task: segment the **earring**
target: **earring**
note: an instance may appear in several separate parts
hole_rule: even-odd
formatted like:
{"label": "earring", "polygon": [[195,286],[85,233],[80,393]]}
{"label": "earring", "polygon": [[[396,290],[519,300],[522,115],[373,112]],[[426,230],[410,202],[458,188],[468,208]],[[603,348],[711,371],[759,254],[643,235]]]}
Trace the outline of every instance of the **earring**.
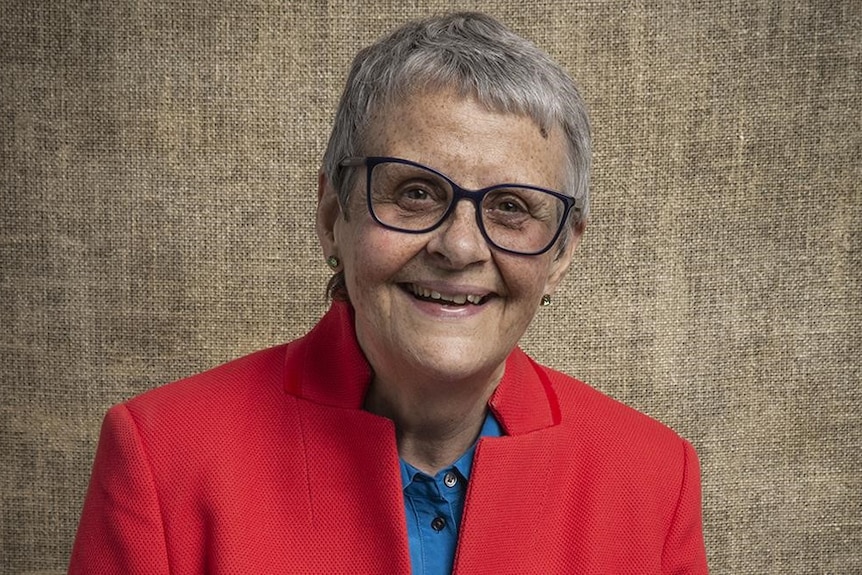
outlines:
{"label": "earring", "polygon": [[326,260],[327,265],[333,270],[336,270],[340,264],[340,263],[337,257],[333,255],[334,256],[329,256]]}
{"label": "earring", "polygon": [[551,296],[548,294],[544,294],[541,299],[541,306],[545,307],[551,305]]}

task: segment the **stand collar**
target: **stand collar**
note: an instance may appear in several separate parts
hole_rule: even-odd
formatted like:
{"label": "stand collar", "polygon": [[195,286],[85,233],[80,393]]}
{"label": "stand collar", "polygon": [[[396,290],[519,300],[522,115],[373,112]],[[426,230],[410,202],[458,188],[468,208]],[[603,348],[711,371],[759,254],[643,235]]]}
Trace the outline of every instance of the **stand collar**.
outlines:
{"label": "stand collar", "polygon": [[[349,303],[336,301],[313,329],[303,337],[292,342],[287,346],[285,360],[285,389],[287,393],[318,404],[349,409],[361,409],[372,377],[372,371],[356,339],[353,308]],[[560,420],[560,410],[556,394],[544,368],[532,360],[519,348],[515,348],[507,358],[504,376],[489,401],[489,407],[507,435],[518,435],[556,425]]]}

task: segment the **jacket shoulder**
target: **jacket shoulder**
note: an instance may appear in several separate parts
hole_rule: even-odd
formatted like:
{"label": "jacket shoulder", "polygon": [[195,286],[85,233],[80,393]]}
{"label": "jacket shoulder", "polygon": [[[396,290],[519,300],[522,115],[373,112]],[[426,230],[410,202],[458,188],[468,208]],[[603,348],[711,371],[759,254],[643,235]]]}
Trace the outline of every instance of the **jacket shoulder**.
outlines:
{"label": "jacket shoulder", "polygon": [[581,381],[548,367],[542,366],[552,385],[559,401],[563,426],[577,430],[577,434],[591,434],[598,440],[616,444],[629,445],[632,450],[642,450],[648,446],[650,451],[668,449],[677,457],[681,455],[681,444],[686,441],[667,425],[609,396]]}
{"label": "jacket shoulder", "polygon": [[223,419],[231,414],[240,413],[244,410],[253,410],[273,395],[283,395],[284,367],[284,356],[288,343],[261,350],[183,379],[150,390],[125,402],[125,406],[139,425],[145,427],[165,422],[195,421],[218,418]]}

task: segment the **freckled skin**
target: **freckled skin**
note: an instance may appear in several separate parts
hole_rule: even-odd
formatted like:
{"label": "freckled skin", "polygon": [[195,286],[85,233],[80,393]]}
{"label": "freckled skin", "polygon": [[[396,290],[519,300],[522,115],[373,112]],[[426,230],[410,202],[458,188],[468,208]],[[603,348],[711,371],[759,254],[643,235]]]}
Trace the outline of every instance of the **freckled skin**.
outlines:
{"label": "freckled skin", "polygon": [[[450,401],[487,399],[502,375],[506,357],[522,336],[538,308],[543,293],[552,293],[567,269],[578,238],[573,236],[561,257],[555,247],[540,256],[519,256],[496,251],[486,243],[476,224],[474,205],[461,201],[452,216],[437,229],[426,234],[407,234],[384,229],[372,221],[365,204],[365,178],[361,173],[348,204],[348,219],[336,214],[325,217],[321,239],[325,254],[337,254],[343,264],[348,292],[356,311],[356,335],[375,372],[375,384],[421,402],[443,393]],[[476,189],[504,182],[530,184],[561,191],[565,176],[566,144],[558,128],[545,133],[530,118],[490,111],[474,100],[445,91],[414,95],[401,104],[384,110],[372,125],[364,152],[370,156],[391,156],[413,160],[443,172],[464,188]],[[404,284],[432,285],[452,293],[492,294],[486,304],[461,311],[417,300],[403,288]],[[322,181],[322,209],[336,210],[330,185]]]}

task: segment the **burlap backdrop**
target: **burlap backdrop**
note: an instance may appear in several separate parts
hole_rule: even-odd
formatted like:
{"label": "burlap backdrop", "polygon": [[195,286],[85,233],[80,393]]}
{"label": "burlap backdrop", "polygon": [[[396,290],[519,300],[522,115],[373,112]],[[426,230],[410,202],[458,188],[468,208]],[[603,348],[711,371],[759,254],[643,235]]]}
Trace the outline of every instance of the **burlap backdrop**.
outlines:
{"label": "burlap backdrop", "polygon": [[651,2],[410,2],[254,2],[64,1],[3,1],[0,7],[0,265],[0,339],[2,379],[0,423],[1,573],[59,573],[64,569],[87,481],[101,417],[108,406],[154,386],[303,333],[324,310],[325,266],[313,232],[316,171],[346,67],[355,50],[405,18],[455,8],[479,8],[496,15],[546,49],[577,77],[591,106],[595,130],[594,215],[573,270],[553,306],[542,311],[523,345],[540,360],[570,373],[664,421],[692,440],[702,457],[706,539],[713,573],[862,573],[861,417],[862,211],[860,116],[862,73],[862,4],[856,1]]}

